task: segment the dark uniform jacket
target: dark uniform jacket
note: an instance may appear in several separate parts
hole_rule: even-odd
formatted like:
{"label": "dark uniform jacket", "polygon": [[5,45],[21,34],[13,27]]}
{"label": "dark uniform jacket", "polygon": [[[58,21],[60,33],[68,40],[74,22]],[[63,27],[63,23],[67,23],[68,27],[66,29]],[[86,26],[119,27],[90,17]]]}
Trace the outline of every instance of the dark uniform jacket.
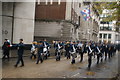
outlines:
{"label": "dark uniform jacket", "polygon": [[9,51],[10,49],[10,43],[8,42],[4,42],[3,47],[2,45],[2,50],[5,51]]}
{"label": "dark uniform jacket", "polygon": [[42,45],[38,45],[38,54],[44,53],[43,52],[43,50],[44,46]]}
{"label": "dark uniform jacket", "polygon": [[66,44],[65,47],[66,52],[69,52],[70,50],[70,44]]}

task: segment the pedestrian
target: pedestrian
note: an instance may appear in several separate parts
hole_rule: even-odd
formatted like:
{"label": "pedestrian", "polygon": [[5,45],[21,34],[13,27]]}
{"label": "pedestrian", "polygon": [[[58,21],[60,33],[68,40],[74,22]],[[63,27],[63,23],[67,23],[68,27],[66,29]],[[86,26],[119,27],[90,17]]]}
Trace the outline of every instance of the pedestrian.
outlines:
{"label": "pedestrian", "polygon": [[10,42],[9,44],[8,39],[5,39],[5,41],[2,47],[3,53],[3,58],[1,59],[5,60],[6,56],[9,62],[9,58],[10,46]]}
{"label": "pedestrian", "polygon": [[16,45],[12,45],[16,47],[17,47],[18,51],[17,55],[18,53],[18,59],[15,65],[13,66],[16,67],[17,67],[21,60],[21,66],[19,67],[23,67],[24,65],[23,57],[24,49],[25,46],[23,42],[23,39],[18,40],[20,41],[20,43]]}

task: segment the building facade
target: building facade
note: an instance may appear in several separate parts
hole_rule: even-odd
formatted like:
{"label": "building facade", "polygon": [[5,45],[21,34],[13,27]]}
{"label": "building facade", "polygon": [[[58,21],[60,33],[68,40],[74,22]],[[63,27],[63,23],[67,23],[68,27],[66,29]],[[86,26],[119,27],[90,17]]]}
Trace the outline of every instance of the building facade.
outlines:
{"label": "building facade", "polygon": [[35,2],[3,2],[1,3],[2,7],[2,17],[1,15],[2,19],[2,20],[2,44],[5,38],[9,39],[13,44],[14,44],[18,43],[20,38],[23,38],[25,43],[27,44],[31,44],[32,40],[33,42],[34,36],[33,38],[34,34],[34,23],[35,7]]}
{"label": "building facade", "polygon": [[[23,38],[25,44],[31,44],[32,41],[46,38],[46,39],[51,41],[54,40],[83,40],[88,41],[92,40],[93,41],[97,41],[98,25],[98,18],[95,11],[91,8],[93,7],[91,3],[90,5],[91,15],[94,15],[94,18],[89,19],[91,20],[85,21],[84,22],[83,17],[80,13],[80,11],[84,9],[84,8],[89,5],[83,2],[74,2],[63,2],[60,0],[58,0],[54,2],[54,0],[50,0],[51,2],[11,2],[3,2],[1,3],[2,9],[1,17],[2,21],[2,26],[1,24],[2,36],[1,35],[2,43],[3,44],[5,38],[9,39],[12,43],[13,44],[14,44],[18,43],[20,38]],[[46,1],[48,0],[44,0]]]}
{"label": "building facade", "polygon": [[103,18],[107,17],[110,12],[110,11],[105,9],[104,11],[103,9],[103,12],[100,16],[101,19],[99,27],[99,42],[105,42],[114,43],[118,43],[120,41],[119,36],[120,38],[120,33],[116,31],[116,21],[108,21],[110,22],[106,21],[102,21],[102,17]]}
{"label": "building facade", "polygon": [[79,34],[78,32],[79,36],[79,40],[84,41],[93,41],[97,42],[98,40],[99,25],[99,13],[98,15],[97,10],[96,12],[94,8],[93,10],[94,7],[92,2],[81,2],[80,4],[79,2],[79,7],[80,11],[81,11],[86,8],[89,8],[90,12],[91,19],[90,17],[90,19],[85,21],[82,14],[80,14],[80,21]]}
{"label": "building facade", "polygon": [[[77,8],[76,7],[78,3],[68,2],[59,2],[60,1],[58,0],[58,2],[53,2],[55,1],[51,2],[39,2],[39,5],[37,1],[36,5],[36,9],[35,14],[36,12],[35,19],[35,29],[34,34],[35,32],[34,38],[35,36],[35,40],[39,40],[45,38],[51,41],[52,40],[78,40],[78,28],[80,23],[80,19],[79,15],[78,10],[74,10],[77,9],[79,8]],[[79,5],[77,6],[79,7]]]}

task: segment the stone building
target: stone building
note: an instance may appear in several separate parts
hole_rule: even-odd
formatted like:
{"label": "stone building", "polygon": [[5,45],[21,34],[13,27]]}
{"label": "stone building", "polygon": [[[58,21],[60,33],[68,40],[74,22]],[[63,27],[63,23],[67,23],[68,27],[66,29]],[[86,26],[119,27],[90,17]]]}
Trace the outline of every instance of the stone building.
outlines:
{"label": "stone building", "polygon": [[84,41],[93,41],[97,42],[98,40],[99,25],[99,15],[93,5],[95,5],[91,2],[82,2],[78,4],[80,5],[80,10],[81,11],[86,8],[89,8],[90,10],[90,14],[91,18],[90,19],[86,21],[83,19],[83,15],[81,13],[80,16],[80,25],[78,35],[79,33],[79,40]]}
{"label": "stone building", "polygon": [[76,9],[80,9],[75,6],[78,6],[79,7],[78,3],[70,2],[40,2],[38,3],[40,4],[36,3],[36,10],[35,14],[36,12],[35,19],[36,19],[35,22],[35,32],[34,30],[35,36],[35,40],[37,40],[45,38],[51,41],[52,40],[78,40],[78,28],[80,24],[80,20],[79,11]]}
{"label": "stone building", "polygon": [[[92,18],[88,21],[84,21],[81,14],[80,15],[80,10],[82,10],[85,6],[89,5],[83,2],[63,2],[60,0],[56,0],[59,2],[55,2],[53,1],[55,0],[49,0],[54,2],[14,2],[2,2],[0,5],[2,10],[0,11],[2,12],[0,17],[1,17],[2,24],[0,28],[1,28],[0,37],[3,37],[1,38],[0,38],[2,42],[1,45],[6,37],[7,38],[14,44],[18,43],[20,38],[23,38],[25,44],[32,44],[30,43],[34,40],[38,40],[46,38],[47,39],[50,41],[55,40],[83,40],[88,41],[90,40],[97,41],[98,23],[98,18],[95,11],[92,11],[92,4],[90,4],[91,6],[91,14],[94,15],[94,19]],[[86,25],[90,24],[89,25],[89,26]]]}

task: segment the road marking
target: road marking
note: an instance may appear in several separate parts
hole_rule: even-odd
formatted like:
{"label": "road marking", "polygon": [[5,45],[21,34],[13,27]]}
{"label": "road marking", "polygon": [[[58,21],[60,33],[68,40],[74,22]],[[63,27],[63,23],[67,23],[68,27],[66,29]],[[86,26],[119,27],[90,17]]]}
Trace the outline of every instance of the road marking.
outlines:
{"label": "road marking", "polygon": [[78,73],[76,74],[70,77],[74,77],[80,74],[81,73]]}

